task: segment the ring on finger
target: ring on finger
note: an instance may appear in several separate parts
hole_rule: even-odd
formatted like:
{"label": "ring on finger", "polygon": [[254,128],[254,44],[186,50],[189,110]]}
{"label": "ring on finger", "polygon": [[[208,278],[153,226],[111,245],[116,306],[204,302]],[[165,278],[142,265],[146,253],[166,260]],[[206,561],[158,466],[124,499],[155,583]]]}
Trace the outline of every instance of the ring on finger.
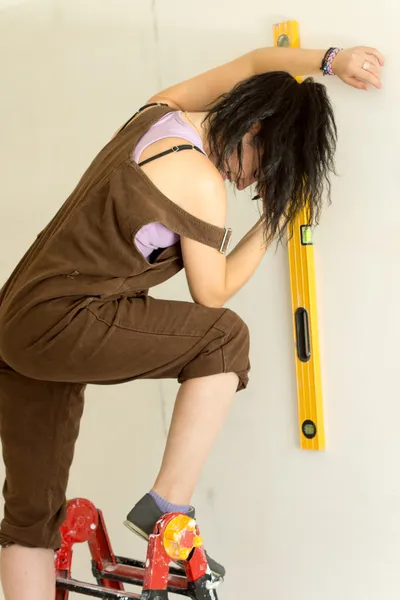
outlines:
{"label": "ring on finger", "polygon": [[365,61],[362,67],[365,70],[369,70],[369,69],[371,65],[372,64],[368,61]]}

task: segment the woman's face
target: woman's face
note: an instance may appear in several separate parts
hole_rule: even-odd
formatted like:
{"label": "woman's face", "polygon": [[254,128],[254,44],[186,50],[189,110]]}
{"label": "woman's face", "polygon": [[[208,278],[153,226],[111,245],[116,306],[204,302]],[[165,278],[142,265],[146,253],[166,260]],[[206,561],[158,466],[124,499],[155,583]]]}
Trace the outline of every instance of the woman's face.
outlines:
{"label": "woman's face", "polygon": [[239,162],[237,152],[232,155],[228,161],[228,168],[222,175],[225,180],[227,179],[231,182],[235,183],[238,190],[243,190],[257,181],[257,173],[259,166],[259,158],[257,148],[252,144],[253,134],[249,133],[243,137],[242,144],[242,171],[239,178]]}

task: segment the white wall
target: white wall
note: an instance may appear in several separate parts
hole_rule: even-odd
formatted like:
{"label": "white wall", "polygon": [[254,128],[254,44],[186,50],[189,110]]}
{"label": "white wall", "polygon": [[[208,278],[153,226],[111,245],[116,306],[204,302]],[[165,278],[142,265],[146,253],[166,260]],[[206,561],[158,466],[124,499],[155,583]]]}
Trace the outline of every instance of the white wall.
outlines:
{"label": "white wall", "polygon": [[[293,17],[300,21],[303,47],[364,44],[377,45],[387,56],[383,91],[364,94],[332,80],[326,82],[335,106],[340,136],[337,164],[341,176],[334,181],[332,207],[326,211],[316,235],[316,260],[327,438],[325,453],[308,453],[298,449],[296,396],[286,250],[271,251],[252,281],[231,303],[252,329],[252,379],[248,390],[239,396],[203,474],[195,497],[201,529],[211,553],[225,562],[229,573],[219,596],[236,600],[245,596],[286,600],[377,600],[397,600],[400,593],[400,519],[398,350],[400,333],[398,302],[400,290],[397,261],[400,251],[398,191],[400,68],[396,19],[400,12],[394,0],[372,3],[338,0],[332,5],[311,0],[280,0],[279,11],[260,0],[246,2],[169,0],[41,0],[22,2],[0,0],[0,122],[1,208],[0,231],[0,273],[2,281],[75,184],[93,156],[128,116],[158,89],[220,63],[254,47],[272,44],[271,23]],[[131,506],[151,485],[162,453],[166,429],[177,385],[173,382],[140,382],[121,386],[90,388],[68,495],[89,497],[104,511],[116,552],[142,557],[146,547],[120,524]],[[232,196],[231,222],[237,240],[256,217],[246,193]],[[168,297],[188,298],[183,275],[156,291]],[[75,575],[90,578],[88,555],[84,547],[78,550]]]}

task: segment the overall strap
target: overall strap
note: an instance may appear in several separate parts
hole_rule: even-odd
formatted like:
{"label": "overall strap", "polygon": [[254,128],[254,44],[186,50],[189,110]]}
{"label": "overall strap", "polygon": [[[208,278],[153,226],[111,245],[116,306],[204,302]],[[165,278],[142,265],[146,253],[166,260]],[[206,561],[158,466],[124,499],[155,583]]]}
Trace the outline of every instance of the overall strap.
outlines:
{"label": "overall strap", "polygon": [[118,133],[125,129],[128,124],[140,113],[147,108],[154,106],[165,106],[165,107],[169,106],[168,104],[164,103],[151,103],[143,106],[132,116],[126,122],[120,129]]}
{"label": "overall strap", "polygon": [[174,152],[178,152],[181,150],[196,150],[201,153],[204,154],[202,150],[198,147],[194,145],[188,144],[181,144],[183,145],[175,146],[172,148],[162,152],[139,163],[138,164],[140,167],[156,159]]}

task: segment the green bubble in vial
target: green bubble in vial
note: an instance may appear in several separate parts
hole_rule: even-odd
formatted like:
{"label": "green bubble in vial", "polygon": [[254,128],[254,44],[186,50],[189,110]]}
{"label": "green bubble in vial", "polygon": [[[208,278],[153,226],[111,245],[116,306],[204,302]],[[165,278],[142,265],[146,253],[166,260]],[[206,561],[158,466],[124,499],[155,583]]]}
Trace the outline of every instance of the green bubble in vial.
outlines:
{"label": "green bubble in vial", "polygon": [[281,34],[278,39],[277,42],[278,47],[289,47],[290,45],[290,39],[288,35],[286,34]]}
{"label": "green bubble in vial", "polygon": [[302,238],[302,243],[305,244],[313,244],[313,234],[311,226],[302,226],[301,230]]}

